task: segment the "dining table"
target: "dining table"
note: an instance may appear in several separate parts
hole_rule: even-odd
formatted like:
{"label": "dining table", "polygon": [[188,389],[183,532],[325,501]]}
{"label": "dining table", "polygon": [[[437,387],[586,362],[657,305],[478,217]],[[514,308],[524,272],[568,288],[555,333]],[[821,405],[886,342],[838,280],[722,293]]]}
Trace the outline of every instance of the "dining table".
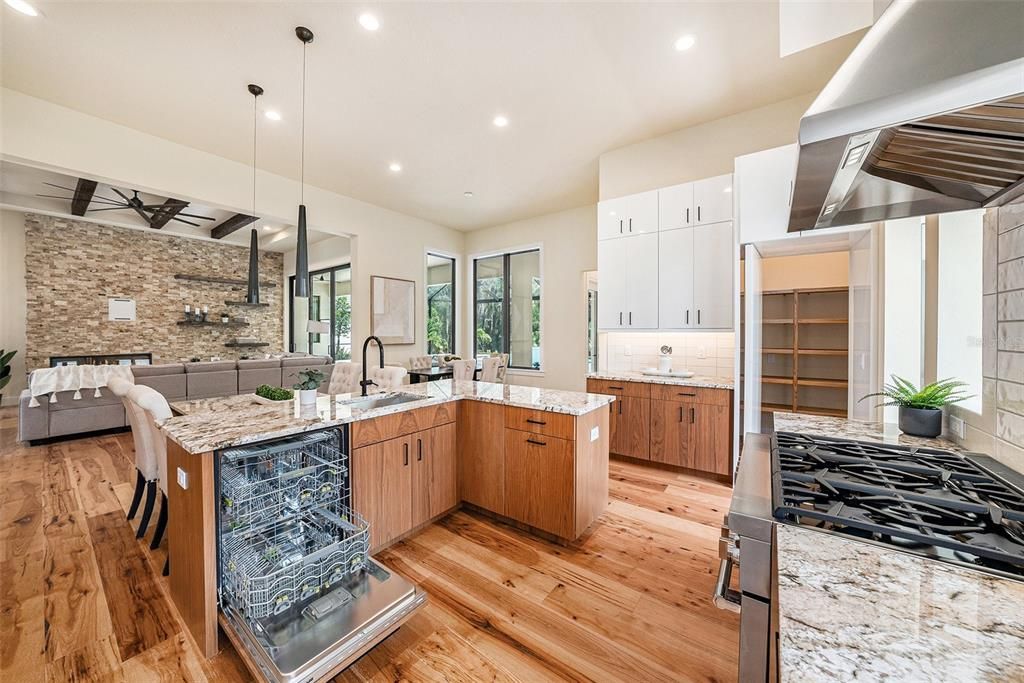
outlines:
{"label": "dining table", "polygon": [[[410,384],[414,384],[443,379],[449,379],[453,377],[453,369],[449,366],[430,366],[432,367],[415,368],[408,370]],[[478,360],[477,366],[474,372],[474,379],[477,379],[481,370],[481,364]]]}

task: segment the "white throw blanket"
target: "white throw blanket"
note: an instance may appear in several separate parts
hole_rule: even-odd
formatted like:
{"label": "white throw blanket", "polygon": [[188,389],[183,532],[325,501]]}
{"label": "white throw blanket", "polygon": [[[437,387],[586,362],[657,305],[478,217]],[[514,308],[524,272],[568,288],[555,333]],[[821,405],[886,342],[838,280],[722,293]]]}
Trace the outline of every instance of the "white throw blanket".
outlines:
{"label": "white throw blanket", "polygon": [[94,397],[101,397],[100,388],[106,386],[109,378],[115,376],[120,377],[134,385],[134,376],[129,365],[76,365],[37,369],[31,373],[29,383],[31,398],[29,404],[32,408],[39,406],[38,396],[50,394],[49,403],[57,403],[57,393],[61,391],[74,391],[74,400],[80,400],[82,389],[94,389]]}

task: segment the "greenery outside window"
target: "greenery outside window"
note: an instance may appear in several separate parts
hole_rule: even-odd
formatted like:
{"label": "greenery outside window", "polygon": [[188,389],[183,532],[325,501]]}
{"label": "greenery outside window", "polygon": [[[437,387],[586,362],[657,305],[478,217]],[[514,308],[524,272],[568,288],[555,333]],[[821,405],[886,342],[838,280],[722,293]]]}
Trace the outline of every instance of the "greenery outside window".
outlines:
{"label": "greenery outside window", "polygon": [[426,294],[427,300],[426,317],[427,354],[454,354],[456,334],[455,289],[455,258],[436,254],[427,253],[427,277]]}
{"label": "greenery outside window", "polygon": [[540,248],[478,258],[474,260],[474,356],[480,357],[496,354],[509,354],[509,368],[541,370],[541,289]]}
{"label": "greenery outside window", "polygon": [[[289,322],[289,351],[329,356],[336,360],[351,360],[351,270],[349,264],[339,266],[310,272],[310,297],[304,300],[294,297],[295,275],[289,278],[290,317]],[[309,333],[309,321],[329,323],[330,334]]]}

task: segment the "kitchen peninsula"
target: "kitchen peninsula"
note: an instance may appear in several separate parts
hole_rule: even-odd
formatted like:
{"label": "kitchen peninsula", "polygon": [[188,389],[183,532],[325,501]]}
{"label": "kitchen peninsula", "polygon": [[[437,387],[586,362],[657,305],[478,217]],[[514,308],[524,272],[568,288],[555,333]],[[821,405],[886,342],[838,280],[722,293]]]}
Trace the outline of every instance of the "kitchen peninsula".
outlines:
{"label": "kitchen peninsula", "polygon": [[271,402],[251,394],[171,404],[176,415],[162,424],[167,440],[170,586],[172,598],[203,652],[210,657],[218,651],[218,551],[219,515],[223,513],[217,462],[227,453],[276,440],[302,440],[331,429],[342,434],[340,449],[349,467],[345,486],[351,490],[352,509],[369,525],[369,552],[374,552],[414,532],[464,504],[545,537],[564,542],[578,538],[604,510],[608,501],[608,406],[616,397],[478,382],[442,380],[363,398],[347,394],[318,396],[316,406],[301,407],[297,401]]}

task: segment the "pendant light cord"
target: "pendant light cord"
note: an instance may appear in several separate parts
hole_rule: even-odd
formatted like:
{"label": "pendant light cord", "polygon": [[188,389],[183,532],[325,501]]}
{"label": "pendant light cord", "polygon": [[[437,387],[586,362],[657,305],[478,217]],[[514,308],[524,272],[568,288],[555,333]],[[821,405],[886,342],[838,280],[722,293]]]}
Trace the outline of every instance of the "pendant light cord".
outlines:
{"label": "pendant light cord", "polygon": [[256,218],[256,195],[257,173],[257,142],[258,112],[257,102],[258,96],[254,95],[253,100],[254,103],[253,108],[253,152],[252,156],[253,162],[253,168],[252,205],[252,215]]}
{"label": "pendant light cord", "polygon": [[307,43],[303,41],[302,66],[301,100],[300,149],[300,204],[304,204],[304,138],[305,116],[305,95],[306,73],[306,51]]}

